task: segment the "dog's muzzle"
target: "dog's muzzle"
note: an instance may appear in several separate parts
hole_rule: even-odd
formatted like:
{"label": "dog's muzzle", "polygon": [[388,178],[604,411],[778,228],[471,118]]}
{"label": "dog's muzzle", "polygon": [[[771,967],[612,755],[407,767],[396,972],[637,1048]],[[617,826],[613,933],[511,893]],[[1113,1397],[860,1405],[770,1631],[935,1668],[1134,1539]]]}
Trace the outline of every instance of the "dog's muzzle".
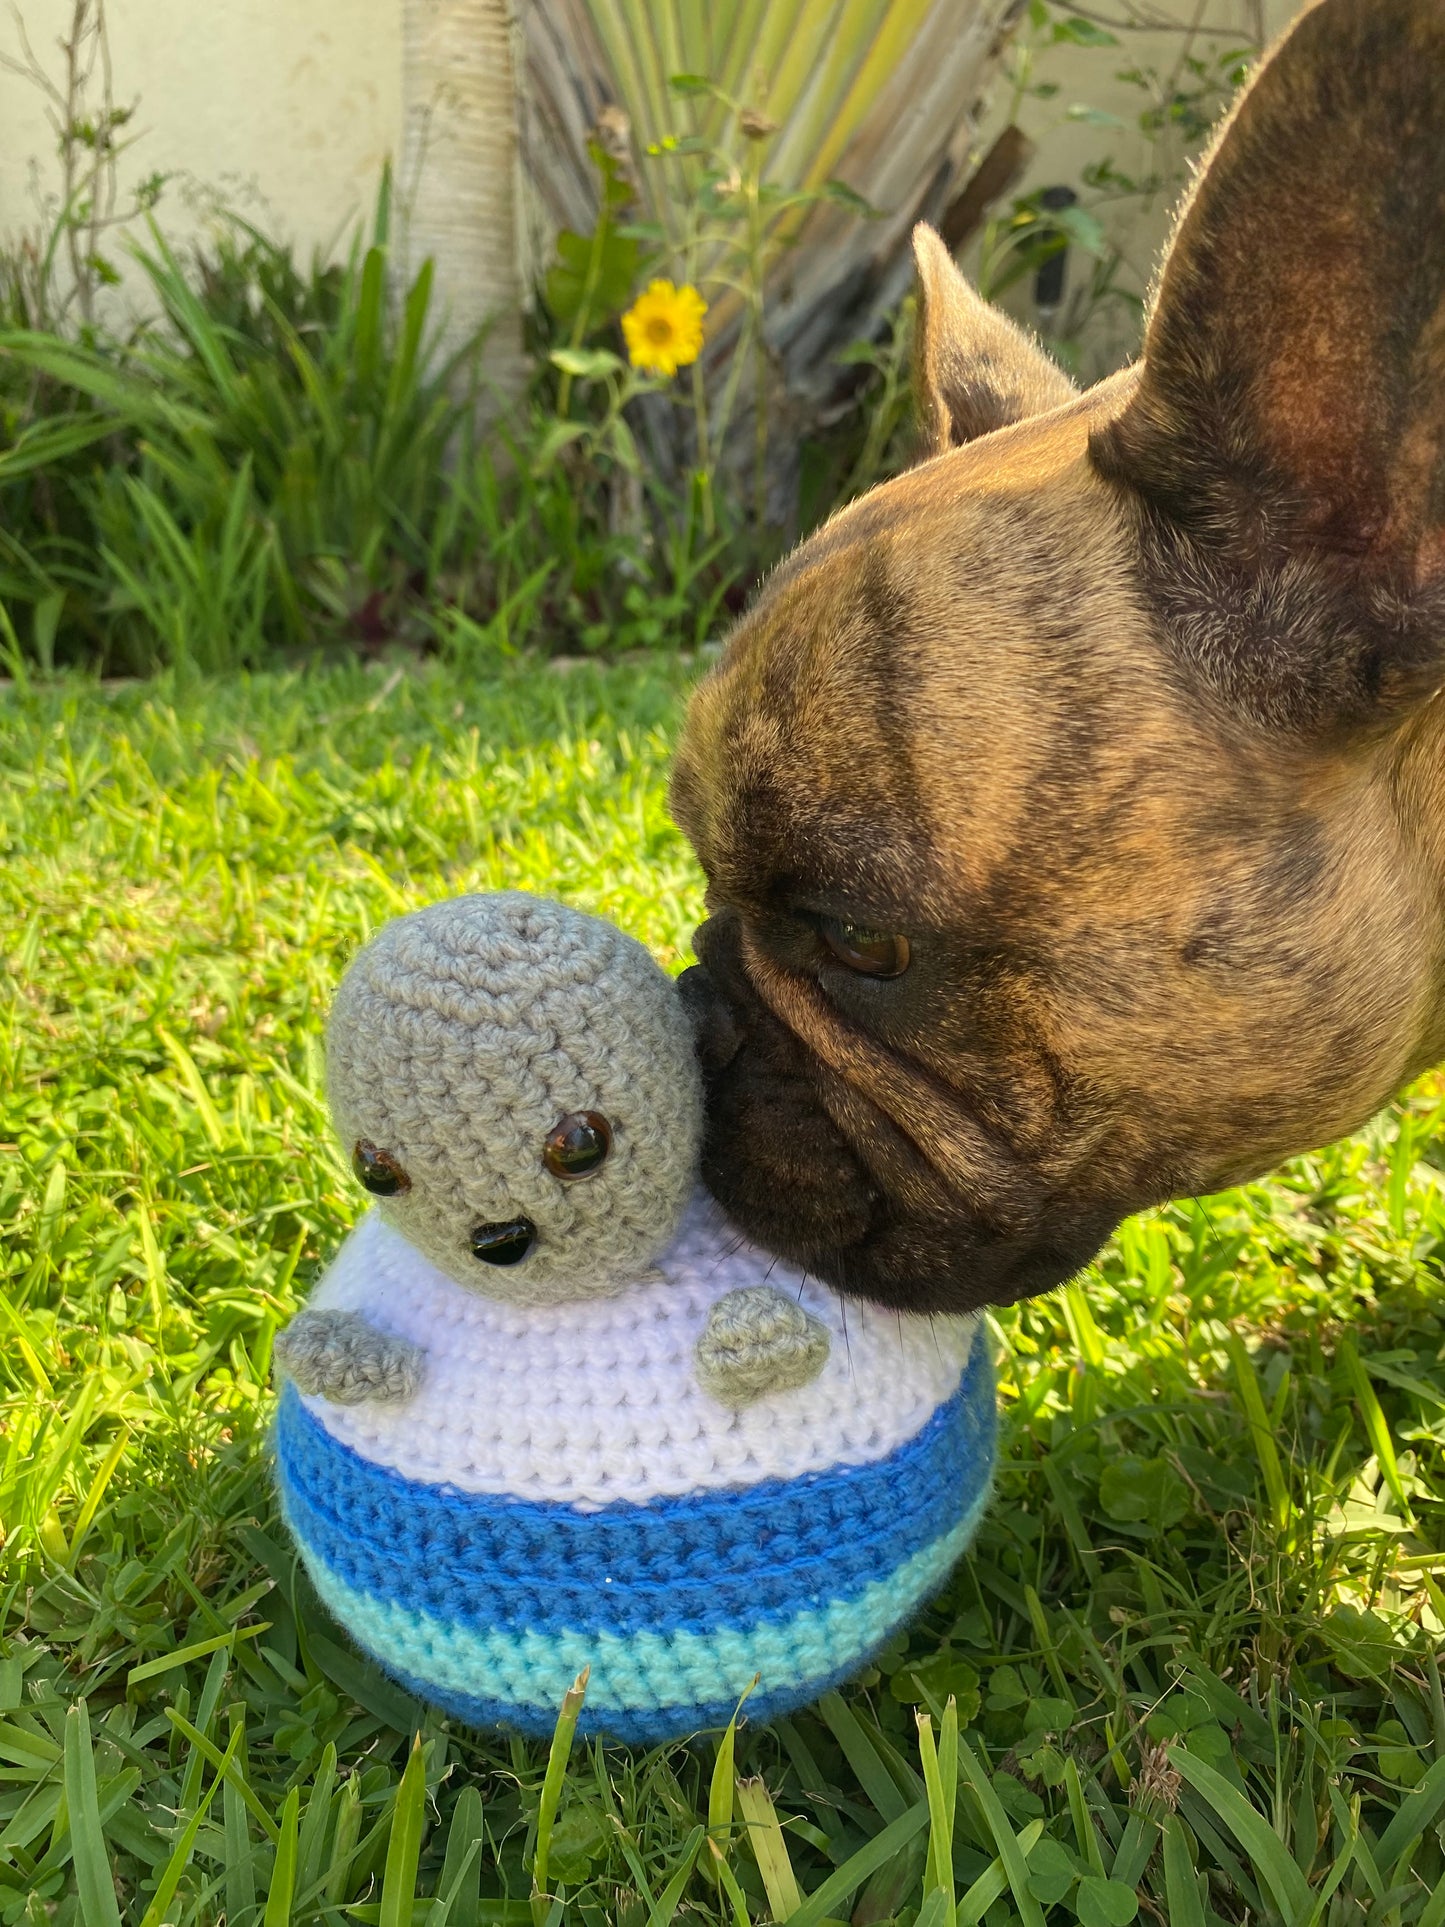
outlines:
{"label": "dog's muzzle", "polygon": [[[926,1171],[897,1127],[866,1102],[839,1103],[838,1080],[758,997],[743,965],[736,917],[725,911],[701,926],[694,942],[700,961],[678,979],[694,1024],[707,1101],[701,1175],[729,1218],[751,1239],[843,1292],[913,1312],[962,1312],[988,1304],[1005,1304],[1051,1288],[1085,1266],[1112,1229],[1116,1212],[1050,1210],[1042,1197],[1021,1221],[1013,1198],[1006,1229],[995,1199],[962,1197]],[[837,1113],[871,1118],[851,1136],[837,1123]],[[906,1200],[899,1173],[907,1166]]]}

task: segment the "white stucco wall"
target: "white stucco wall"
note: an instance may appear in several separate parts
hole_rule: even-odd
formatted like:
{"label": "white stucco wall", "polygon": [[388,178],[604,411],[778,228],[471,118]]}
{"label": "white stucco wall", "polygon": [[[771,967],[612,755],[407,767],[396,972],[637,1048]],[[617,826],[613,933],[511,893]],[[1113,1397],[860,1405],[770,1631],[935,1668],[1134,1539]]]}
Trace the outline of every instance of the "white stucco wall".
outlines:
{"label": "white stucco wall", "polygon": [[[490,343],[490,373],[505,387],[519,374],[514,193],[513,77],[508,0],[229,0],[206,6],[191,0],[109,0],[108,19],[116,105],[139,103],[120,169],[122,184],[160,172],[173,175],[157,212],[169,237],[181,243],[201,229],[217,199],[308,257],[313,249],[334,250],[372,210],[383,164],[396,163],[397,236],[412,270],[427,253],[436,256],[435,313],[455,342],[489,316],[498,317]],[[11,236],[37,226],[35,192],[56,197],[61,176],[43,94],[22,76],[0,66],[0,234]],[[58,84],[65,71],[58,42],[70,23],[73,0],[19,0],[33,51]],[[0,10],[0,53],[19,56],[21,40],[13,19]],[[123,266],[125,246],[113,235],[106,250]]]}
{"label": "white stucco wall", "polygon": [[[401,0],[230,0],[211,6],[191,0],[110,0],[109,23],[117,104],[139,103],[130,132],[139,136],[121,164],[128,179],[158,171],[176,173],[162,206],[167,228],[185,229],[196,191],[219,191],[240,213],[308,249],[333,244],[349,222],[371,205],[382,164],[400,145],[403,76]],[[41,186],[53,192],[59,176],[42,96],[22,78],[0,67],[0,233],[34,225],[30,167],[38,164]],[[49,72],[59,79],[64,65],[56,43],[70,22],[72,0],[18,0],[31,43]],[[7,8],[0,12],[0,52],[18,52],[16,26]]]}

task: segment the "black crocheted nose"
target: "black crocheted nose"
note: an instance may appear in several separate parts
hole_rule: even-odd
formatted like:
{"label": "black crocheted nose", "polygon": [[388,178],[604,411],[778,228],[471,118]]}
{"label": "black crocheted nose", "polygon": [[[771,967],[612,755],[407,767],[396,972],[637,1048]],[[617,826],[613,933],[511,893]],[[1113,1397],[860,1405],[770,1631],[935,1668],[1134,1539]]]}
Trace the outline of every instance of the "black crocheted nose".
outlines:
{"label": "black crocheted nose", "polygon": [[501,1223],[485,1224],[474,1228],[470,1235],[470,1245],[474,1257],[487,1264],[509,1266],[519,1263],[528,1253],[536,1239],[536,1228],[532,1221],[524,1217]]}

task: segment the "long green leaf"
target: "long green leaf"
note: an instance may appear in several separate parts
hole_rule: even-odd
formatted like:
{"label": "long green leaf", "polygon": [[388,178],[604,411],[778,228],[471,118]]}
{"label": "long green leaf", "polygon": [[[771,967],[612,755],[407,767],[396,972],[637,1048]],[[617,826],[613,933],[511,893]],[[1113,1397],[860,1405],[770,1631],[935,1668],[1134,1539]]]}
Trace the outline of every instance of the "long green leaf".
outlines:
{"label": "long green leaf", "polygon": [[1230,1333],[1225,1343],[1234,1368],[1235,1378],[1277,1526],[1286,1526],[1292,1514],[1292,1503],[1269,1417],[1265,1408],[1254,1365],[1246,1347],[1237,1334]]}
{"label": "long green leaf", "polygon": [[[733,1822],[736,1712],[718,1744],[709,1787],[708,1816],[708,1837],[717,1854],[725,1856]],[[720,1885],[717,1869],[720,1860],[712,1853],[700,1856],[699,1863],[708,1879]]]}
{"label": "long green leaf", "polygon": [[801,1898],[786,1843],[774,1805],[761,1776],[738,1780],[736,1790],[747,1833],[747,1840],[762,1879],[774,1922],[788,1922],[801,1906]]}
{"label": "long green leaf", "polygon": [[590,1668],[584,1667],[565,1694],[554,1730],[539,1803],[533,1864],[532,1912],[536,1927],[543,1927],[548,1915],[551,1898],[547,1891],[548,1865],[552,1830],[560,1801],[566,1768],[585,1698]]}
{"label": "long green leaf", "polygon": [[1387,1420],[1355,1345],[1346,1334],[1338,1340],[1337,1353],[1344,1365],[1383,1478],[1403,1518],[1413,1526],[1414,1517],[1404,1485]]}
{"label": "long green leaf", "polygon": [[1169,1814],[1164,1822],[1163,1864],[1169,1927],[1206,1927],[1205,1916],[1196,1881],[1194,1867],[1183,1824],[1176,1814]]}
{"label": "long green leaf", "polygon": [[54,467],[115,431],[115,421],[99,415],[69,415],[42,419],[25,428],[7,449],[0,451],[0,482],[14,481],[30,473]]}
{"label": "long green leaf", "polygon": [[957,1723],[955,1702],[950,1698],[949,1707],[953,1714],[953,1772],[947,1772],[935,1745],[931,1715],[921,1711],[916,1714],[920,1753],[930,1814],[930,1837],[925,1880],[925,1900],[936,1890],[944,1895],[946,1903],[941,1927],[953,1927],[954,1888],[952,1858],[952,1845],[957,1759]]}
{"label": "long green leaf", "polygon": [[263,1917],[263,1927],[289,1927],[295,1890],[298,1857],[299,1787],[292,1786],[283,1804],[271,1881]]}
{"label": "long green leaf", "polygon": [[[978,1876],[957,1903],[955,1916],[958,1927],[978,1927],[988,1910],[1008,1889],[1008,1876],[1001,1859],[995,1856],[983,1873]],[[1020,1850],[1026,1858],[1045,1831],[1043,1820],[1035,1820],[1027,1824],[1018,1837]]]}
{"label": "long green leaf", "polygon": [[910,1805],[854,1714],[838,1693],[830,1692],[819,1701],[818,1709],[832,1731],[857,1779],[883,1819],[891,1823],[910,1810]]}
{"label": "long green leaf", "polygon": [[1169,1748],[1169,1760],[1239,1842],[1286,1920],[1293,1922],[1309,1911],[1310,1899],[1308,1883],[1276,1833],[1242,1794],[1218,1771],[1189,1753],[1183,1745]]}
{"label": "long green leaf", "polygon": [[66,1716],[64,1740],[64,1788],[81,1914],[86,1927],[120,1927],[120,1914],[115,1891],[114,1877],[98,1810],[94,1757],[87,1702],[83,1699],[70,1706]]}
{"label": "long green leaf", "polygon": [[1445,1804],[1445,1757],[1433,1762],[1418,1786],[1407,1794],[1379,1839],[1375,1851],[1377,1860],[1383,1867],[1393,1864],[1409,1844],[1434,1823]]}
{"label": "long green leaf", "polygon": [[[438,1890],[448,1927],[477,1927],[481,1857],[485,1840],[482,1801],[477,1786],[469,1784],[462,1789],[454,1807],[448,1831],[443,1867]],[[434,1913],[429,1919],[428,1927],[441,1927]]]}
{"label": "long green leaf", "polygon": [[[151,1901],[142,1920],[141,1927],[161,1927],[183,1874],[190,1862],[198,1834],[216,1794],[224,1784],[225,1770],[215,1773],[209,1788],[193,1813],[166,1864]],[[238,1728],[232,1735],[225,1759],[228,1766],[242,1737]]]}
{"label": "long green leaf", "polygon": [[902,1847],[929,1823],[928,1800],[923,1799],[886,1826],[831,1874],[788,1916],[788,1927],[818,1927],[818,1923],[828,1918],[881,1866],[887,1863]]}
{"label": "long green leaf", "polygon": [[706,1829],[698,1824],[684,1841],[681,1860],[649,1915],[648,1927],[669,1927],[675,1915],[693,1868],[706,1839]]}
{"label": "long green leaf", "polygon": [[414,1909],[416,1880],[425,1816],[426,1782],[421,1736],[415,1735],[393,1807],[381,1896],[380,1927],[410,1927]]}
{"label": "long green leaf", "polygon": [[1442,1877],[1433,1890],[1424,1908],[1416,1920],[1415,1927],[1445,1927],[1445,1877]]}
{"label": "long green leaf", "polygon": [[970,1741],[963,1738],[959,1748],[959,1768],[967,1780],[981,1808],[996,1851],[1006,1871],[1015,1906],[1026,1927],[1044,1927],[1041,1910],[1029,1887],[1026,1855],[1019,1839],[1014,1834],[998,1796],[992,1785],[986,1764],[979,1759]]}

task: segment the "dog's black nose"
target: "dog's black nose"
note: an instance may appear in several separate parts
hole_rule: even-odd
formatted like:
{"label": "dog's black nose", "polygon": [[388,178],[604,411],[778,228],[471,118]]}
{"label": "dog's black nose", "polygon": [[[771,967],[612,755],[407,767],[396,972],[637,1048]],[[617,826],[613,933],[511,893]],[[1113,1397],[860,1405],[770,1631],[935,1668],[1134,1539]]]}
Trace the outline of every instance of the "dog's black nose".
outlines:
{"label": "dog's black nose", "polygon": [[731,1006],[718,989],[703,966],[697,963],[682,972],[676,980],[693,1025],[699,1057],[706,1072],[724,1069],[737,1052],[741,1042],[741,1033]]}
{"label": "dog's black nose", "polygon": [[510,1266],[519,1263],[527,1254],[536,1239],[536,1228],[532,1221],[524,1217],[505,1222],[486,1224],[474,1228],[469,1236],[472,1254],[480,1261],[494,1265]]}

